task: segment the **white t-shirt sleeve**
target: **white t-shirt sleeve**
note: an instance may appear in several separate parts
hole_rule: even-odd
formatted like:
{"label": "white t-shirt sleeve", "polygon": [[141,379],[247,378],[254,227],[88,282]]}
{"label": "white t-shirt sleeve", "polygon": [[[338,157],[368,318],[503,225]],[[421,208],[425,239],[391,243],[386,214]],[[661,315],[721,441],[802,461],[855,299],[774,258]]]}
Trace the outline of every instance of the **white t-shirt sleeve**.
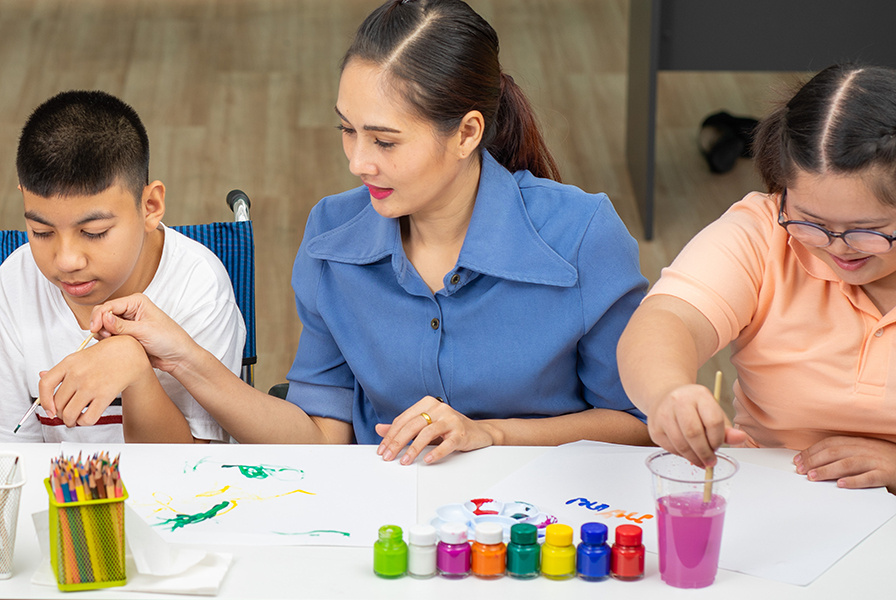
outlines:
{"label": "white t-shirt sleeve", "polygon": [[20,324],[14,314],[13,308],[18,303],[21,290],[17,283],[17,264],[15,260],[8,260],[0,266],[0,343],[0,397],[0,442],[42,442],[43,438],[40,424],[36,418],[30,417],[14,435],[15,427],[30,407],[32,402],[26,374],[24,350]]}

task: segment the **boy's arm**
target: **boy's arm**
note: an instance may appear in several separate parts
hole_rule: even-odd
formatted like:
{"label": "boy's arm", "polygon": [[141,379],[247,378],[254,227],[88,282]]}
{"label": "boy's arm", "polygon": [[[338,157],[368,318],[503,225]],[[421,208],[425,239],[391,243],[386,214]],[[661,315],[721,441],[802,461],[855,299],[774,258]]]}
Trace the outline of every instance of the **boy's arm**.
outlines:
{"label": "boy's arm", "polygon": [[189,443],[194,441],[185,417],[167,395],[158,380],[142,347],[135,339],[123,337],[105,339],[84,350],[72,354],[41,376],[39,387],[41,403],[50,417],[59,416],[69,427],[94,425],[112,401],[121,394],[122,400],[122,415],[125,440],[129,442],[174,442]]}

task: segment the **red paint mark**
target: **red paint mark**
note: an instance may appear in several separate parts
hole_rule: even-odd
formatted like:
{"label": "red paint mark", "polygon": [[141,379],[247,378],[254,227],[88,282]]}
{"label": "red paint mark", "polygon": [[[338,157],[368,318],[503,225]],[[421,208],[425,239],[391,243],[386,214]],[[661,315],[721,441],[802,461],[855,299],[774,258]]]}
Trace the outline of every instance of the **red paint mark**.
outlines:
{"label": "red paint mark", "polygon": [[478,499],[472,499],[470,502],[474,504],[476,508],[472,512],[477,515],[492,514],[498,514],[498,511],[494,510],[485,510],[481,508],[484,504],[495,501],[490,498],[482,498]]}

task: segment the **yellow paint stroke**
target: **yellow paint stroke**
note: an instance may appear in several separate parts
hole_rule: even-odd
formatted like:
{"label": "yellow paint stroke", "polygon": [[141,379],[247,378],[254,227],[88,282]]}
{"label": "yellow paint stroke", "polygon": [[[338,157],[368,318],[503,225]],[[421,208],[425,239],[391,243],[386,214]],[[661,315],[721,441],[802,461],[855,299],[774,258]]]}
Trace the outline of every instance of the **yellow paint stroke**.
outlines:
{"label": "yellow paint stroke", "polygon": [[[217,514],[223,514],[230,511],[236,506],[237,500],[256,501],[263,501],[300,493],[308,495],[316,495],[316,493],[300,489],[294,490],[270,496],[261,496],[253,494],[249,494],[242,496],[237,496],[227,499],[233,504],[228,509]],[[179,514],[185,511],[173,508],[174,499],[170,494],[159,492],[155,492],[151,495],[158,505],[152,512],[157,513],[168,511]],[[218,490],[212,490],[196,494],[194,498],[202,498],[220,495],[232,488],[228,485]]]}
{"label": "yellow paint stroke", "polygon": [[221,494],[225,492],[231,488],[231,485],[227,485],[220,489],[220,490],[204,492],[196,495],[196,497],[208,497]]}

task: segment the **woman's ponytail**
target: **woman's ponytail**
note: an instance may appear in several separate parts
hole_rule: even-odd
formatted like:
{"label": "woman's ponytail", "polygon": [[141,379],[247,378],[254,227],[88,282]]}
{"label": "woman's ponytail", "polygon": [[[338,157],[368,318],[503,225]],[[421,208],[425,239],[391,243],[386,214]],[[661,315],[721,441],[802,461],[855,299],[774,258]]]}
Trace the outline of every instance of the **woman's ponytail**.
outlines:
{"label": "woman's ponytail", "polygon": [[533,110],[521,88],[515,83],[512,77],[501,72],[501,91],[489,141],[484,141],[484,146],[495,158],[501,164],[510,171],[528,170],[537,176],[560,181],[560,175],[555,161],[547,147],[539,127]]}

